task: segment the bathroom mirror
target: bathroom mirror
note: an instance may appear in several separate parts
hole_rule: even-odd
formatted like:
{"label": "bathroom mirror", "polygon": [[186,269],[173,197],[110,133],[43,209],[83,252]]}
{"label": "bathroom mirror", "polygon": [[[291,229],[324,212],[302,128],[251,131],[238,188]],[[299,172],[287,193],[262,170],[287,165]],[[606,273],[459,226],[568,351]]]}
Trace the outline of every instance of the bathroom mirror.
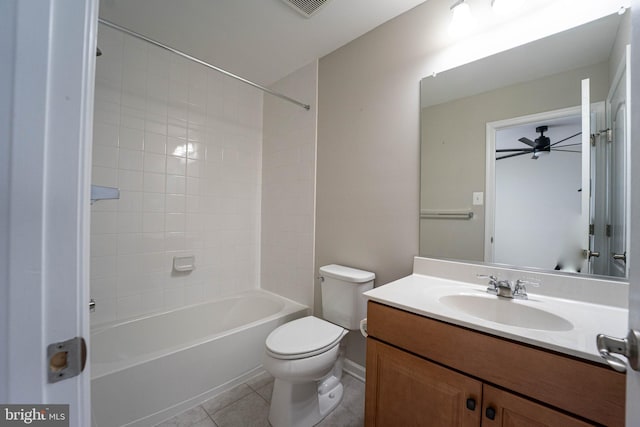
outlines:
{"label": "bathroom mirror", "polygon": [[626,203],[629,187],[626,161],[627,97],[625,68],[630,37],[630,12],[606,17],[543,39],[425,78],[421,82],[421,148],[420,255],[561,272],[625,277],[630,260],[626,259],[628,211]]}

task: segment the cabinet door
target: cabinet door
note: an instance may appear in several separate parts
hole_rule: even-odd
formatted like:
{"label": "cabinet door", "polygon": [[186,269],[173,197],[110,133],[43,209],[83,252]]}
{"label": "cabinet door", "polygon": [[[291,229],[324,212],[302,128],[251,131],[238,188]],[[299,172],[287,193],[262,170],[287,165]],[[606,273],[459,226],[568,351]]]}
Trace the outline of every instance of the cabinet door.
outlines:
{"label": "cabinet door", "polygon": [[482,427],[579,427],[593,426],[594,424],[587,423],[550,408],[491,386],[484,384],[483,389],[483,410]]}
{"label": "cabinet door", "polygon": [[482,383],[426,360],[369,338],[367,342],[367,355],[365,420],[368,427],[399,427],[423,426],[436,427],[479,426],[481,421],[481,403]]}

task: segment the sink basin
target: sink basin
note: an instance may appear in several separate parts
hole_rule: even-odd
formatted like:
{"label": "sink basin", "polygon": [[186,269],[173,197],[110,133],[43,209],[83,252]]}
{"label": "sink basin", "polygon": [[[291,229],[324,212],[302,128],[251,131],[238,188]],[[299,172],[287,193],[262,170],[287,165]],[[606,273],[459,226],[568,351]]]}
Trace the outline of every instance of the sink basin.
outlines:
{"label": "sink basin", "polygon": [[463,312],[471,316],[494,322],[523,328],[552,331],[568,331],[573,329],[573,324],[567,320],[550,312],[532,307],[524,304],[520,301],[496,297],[464,294],[441,296],[439,301],[447,307]]}

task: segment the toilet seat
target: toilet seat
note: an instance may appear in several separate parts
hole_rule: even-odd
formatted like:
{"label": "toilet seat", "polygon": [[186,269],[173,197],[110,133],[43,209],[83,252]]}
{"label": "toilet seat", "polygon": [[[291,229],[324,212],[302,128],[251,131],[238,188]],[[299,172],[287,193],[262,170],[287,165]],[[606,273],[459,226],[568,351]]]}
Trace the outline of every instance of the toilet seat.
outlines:
{"label": "toilet seat", "polygon": [[279,359],[300,359],[310,357],[324,352],[338,344],[348,330],[319,318],[311,316],[307,316],[287,323],[280,326],[270,333],[266,340],[266,349],[268,354],[273,357]]}

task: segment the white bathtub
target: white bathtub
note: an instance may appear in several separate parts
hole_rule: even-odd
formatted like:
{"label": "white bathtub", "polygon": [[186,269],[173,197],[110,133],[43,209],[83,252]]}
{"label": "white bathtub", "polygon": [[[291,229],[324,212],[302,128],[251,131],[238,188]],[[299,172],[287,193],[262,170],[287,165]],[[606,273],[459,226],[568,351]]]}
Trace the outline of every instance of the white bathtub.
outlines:
{"label": "white bathtub", "polygon": [[266,336],[279,325],[307,314],[307,307],[264,291],[255,290],[218,300],[146,317],[107,325],[91,330],[91,368],[92,404],[94,425],[98,427],[129,426],[151,426],[207,399],[233,384],[259,372]]}

